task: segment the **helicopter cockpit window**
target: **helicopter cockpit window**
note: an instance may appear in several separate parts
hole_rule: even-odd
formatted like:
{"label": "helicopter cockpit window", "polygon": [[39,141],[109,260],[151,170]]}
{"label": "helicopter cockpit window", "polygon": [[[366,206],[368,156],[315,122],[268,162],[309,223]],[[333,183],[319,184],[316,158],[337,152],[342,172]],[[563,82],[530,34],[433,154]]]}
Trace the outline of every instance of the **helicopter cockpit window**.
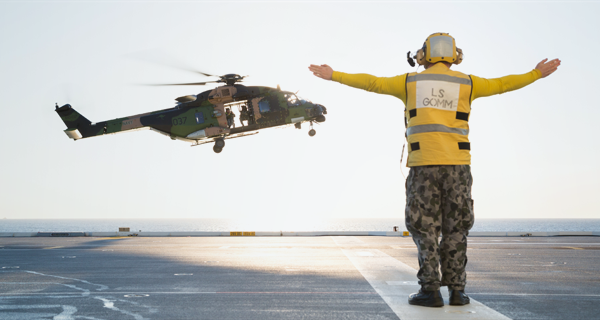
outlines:
{"label": "helicopter cockpit window", "polygon": [[299,99],[295,96],[297,95],[292,94],[288,94],[286,95],[288,107],[300,106],[300,102]]}
{"label": "helicopter cockpit window", "polygon": [[270,106],[268,101],[267,100],[263,100],[258,102],[260,112],[262,113],[265,112],[269,112],[270,110]]}
{"label": "helicopter cockpit window", "polygon": [[196,113],[195,113],[197,124],[201,124],[205,122],[204,116],[202,112],[198,112]]}
{"label": "helicopter cockpit window", "polygon": [[308,100],[302,98],[297,96],[294,94],[286,94],[287,101],[288,105],[288,107],[292,107],[299,106],[308,102]]}
{"label": "helicopter cockpit window", "polygon": [[298,98],[301,104],[305,104],[309,102],[310,102],[310,101],[299,96],[298,97]]}

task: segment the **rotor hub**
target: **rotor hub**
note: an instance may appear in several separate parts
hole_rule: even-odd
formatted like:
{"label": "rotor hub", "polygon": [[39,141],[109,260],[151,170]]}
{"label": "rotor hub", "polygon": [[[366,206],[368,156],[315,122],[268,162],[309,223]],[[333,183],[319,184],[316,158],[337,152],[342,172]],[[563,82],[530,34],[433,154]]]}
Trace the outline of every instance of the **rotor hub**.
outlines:
{"label": "rotor hub", "polygon": [[228,85],[233,85],[237,82],[240,82],[244,77],[241,76],[237,74],[227,74],[225,75],[220,77],[220,82],[223,82],[227,84]]}

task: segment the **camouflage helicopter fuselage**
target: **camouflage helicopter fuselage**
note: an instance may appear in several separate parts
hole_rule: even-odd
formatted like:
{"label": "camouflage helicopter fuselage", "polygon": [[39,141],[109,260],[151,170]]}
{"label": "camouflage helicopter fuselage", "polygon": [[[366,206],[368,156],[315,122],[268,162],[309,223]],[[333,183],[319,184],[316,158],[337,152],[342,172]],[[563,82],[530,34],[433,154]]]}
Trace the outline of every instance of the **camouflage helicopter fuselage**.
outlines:
{"label": "camouflage helicopter fuselage", "polygon": [[[56,108],[56,111],[67,126],[65,133],[74,140],[91,137],[143,129],[150,129],[175,139],[191,142],[194,145],[215,142],[214,151],[220,153],[224,145],[224,139],[232,138],[255,134],[260,129],[295,124],[296,128],[300,128],[302,122],[325,122],[326,107],[299,99],[294,93],[268,87],[256,86],[245,86],[236,84],[222,86],[201,93],[195,96],[185,96],[177,98],[178,104],[172,108],[101,122],[93,123],[80,114],[68,104]],[[244,106],[247,110],[246,117],[248,124],[239,127],[229,128],[224,109]],[[315,132],[312,128],[308,135],[313,136]]]}

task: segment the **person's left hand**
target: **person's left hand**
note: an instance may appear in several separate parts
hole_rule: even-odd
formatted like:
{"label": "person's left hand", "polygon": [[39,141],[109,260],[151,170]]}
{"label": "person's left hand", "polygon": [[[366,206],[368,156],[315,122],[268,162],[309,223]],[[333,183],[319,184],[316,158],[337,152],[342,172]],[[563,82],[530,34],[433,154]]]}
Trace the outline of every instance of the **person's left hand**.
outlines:
{"label": "person's left hand", "polygon": [[542,78],[544,78],[555,72],[560,65],[561,61],[558,59],[554,59],[548,62],[547,63],[548,59],[546,58],[537,64],[535,69],[539,70],[542,74]]}

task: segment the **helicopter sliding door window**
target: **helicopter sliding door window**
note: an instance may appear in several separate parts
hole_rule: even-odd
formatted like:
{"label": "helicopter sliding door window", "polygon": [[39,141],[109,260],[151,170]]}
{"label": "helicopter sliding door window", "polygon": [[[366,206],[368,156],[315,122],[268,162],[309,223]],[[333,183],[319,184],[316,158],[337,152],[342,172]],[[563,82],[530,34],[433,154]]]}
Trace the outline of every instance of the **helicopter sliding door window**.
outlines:
{"label": "helicopter sliding door window", "polygon": [[258,101],[259,109],[261,113],[268,112],[270,111],[270,107],[269,102],[265,100]]}
{"label": "helicopter sliding door window", "polygon": [[201,124],[205,122],[204,116],[202,112],[198,112],[195,114],[196,118],[197,124]]}

